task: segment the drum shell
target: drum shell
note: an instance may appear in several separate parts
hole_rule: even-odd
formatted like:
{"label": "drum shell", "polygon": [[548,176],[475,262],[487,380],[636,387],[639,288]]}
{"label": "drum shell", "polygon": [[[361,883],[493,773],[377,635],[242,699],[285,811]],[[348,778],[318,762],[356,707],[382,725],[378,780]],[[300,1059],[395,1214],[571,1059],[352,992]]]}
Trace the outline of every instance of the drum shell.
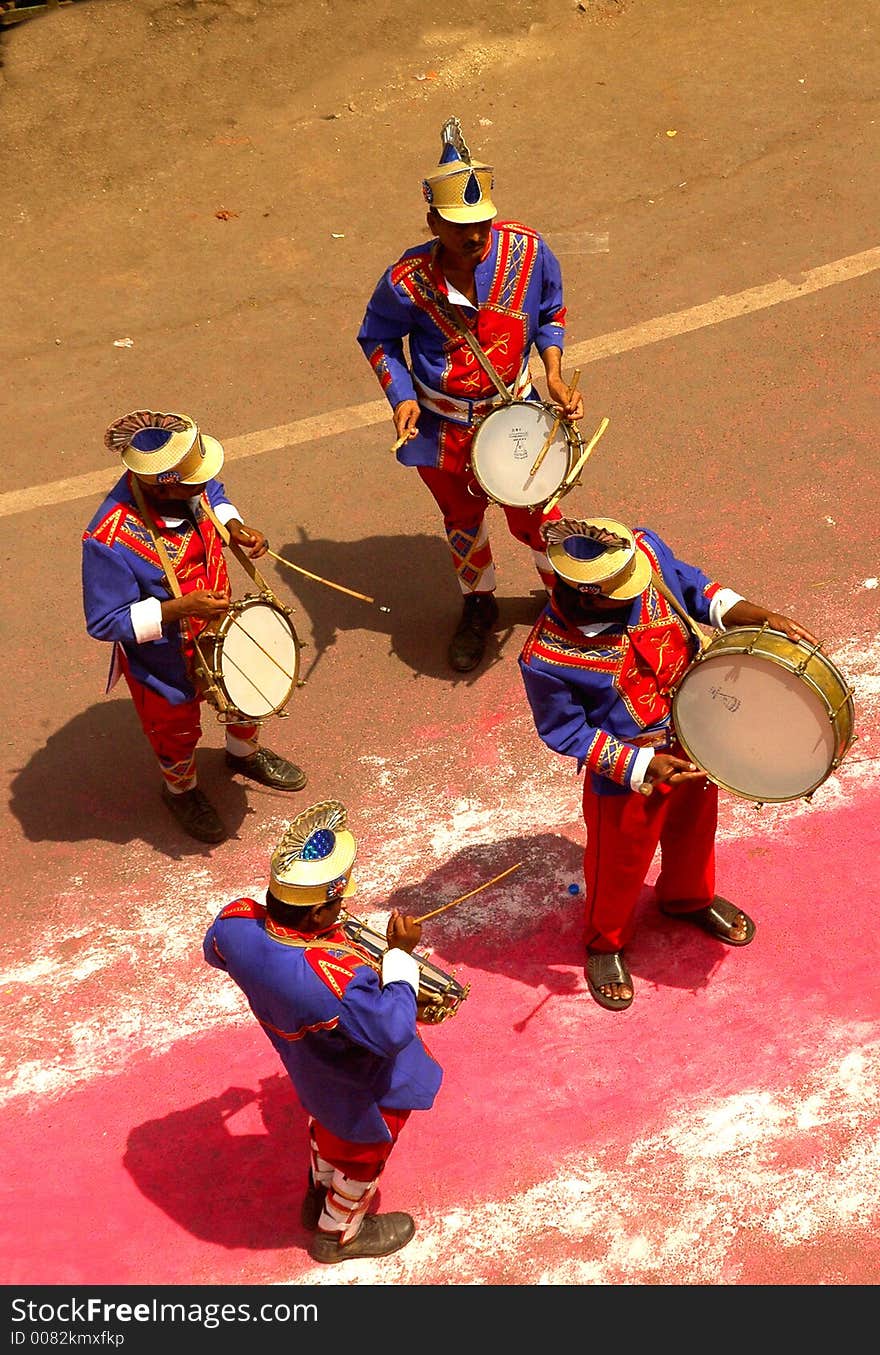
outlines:
{"label": "drum shell", "polygon": [[567,493],[573,486],[566,482],[582,449],[581,435],[575,424],[562,419],[543,462],[532,482],[529,474],[556,422],[557,414],[553,407],[541,401],[511,401],[490,411],[476,426],[471,447],[470,462],[474,479],[489,499],[503,506],[512,507],[540,508],[556,495]]}
{"label": "drum shell", "polygon": [[[757,803],[778,803],[809,797],[839,765],[854,738],[854,708],[851,689],[835,665],[813,645],[789,639],[784,633],[763,627],[739,627],[721,634],[711,641],[678,684],[673,697],[672,720],[679,741],[687,757],[701,768],[709,779],[722,788]],[[733,709],[739,679],[746,675],[745,665],[765,664],[768,680],[786,673],[802,686],[801,698],[816,716],[825,747],[824,755],[815,747],[804,751],[803,779],[785,789],[768,787],[764,770],[758,768],[759,752],[755,755],[755,782],[734,781],[719,764],[707,765],[706,743],[714,740],[727,710]],[[712,710],[713,719],[708,739],[703,741],[687,708],[698,680],[705,690],[710,672],[721,686],[707,689],[721,703]],[[788,717],[796,713],[795,707],[763,712],[771,752],[774,739],[785,742],[790,732]],[[741,725],[729,736],[741,748],[755,732]]]}
{"label": "drum shell", "polygon": [[[434,964],[425,956],[414,954],[419,970],[419,991],[417,995],[417,1020],[424,1024],[437,1024],[454,1015],[469,992],[470,985],[462,985],[453,977]],[[347,916],[341,921],[342,929],[354,945],[366,952],[378,971],[387,948],[386,938],[359,919]]]}

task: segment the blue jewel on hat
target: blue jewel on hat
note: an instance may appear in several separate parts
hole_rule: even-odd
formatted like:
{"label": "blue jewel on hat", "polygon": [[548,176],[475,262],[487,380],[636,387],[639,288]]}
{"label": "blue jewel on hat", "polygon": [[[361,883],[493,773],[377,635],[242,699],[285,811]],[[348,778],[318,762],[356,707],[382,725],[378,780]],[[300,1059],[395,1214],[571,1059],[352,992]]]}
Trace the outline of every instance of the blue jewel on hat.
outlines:
{"label": "blue jewel on hat", "polygon": [[323,860],[332,853],[336,840],[336,835],[330,828],[322,827],[307,839],[302,849],[301,860]]}
{"label": "blue jewel on hat", "polygon": [[475,173],[471,171],[464,189],[463,196],[464,202],[471,206],[476,205],[482,200],[482,190]]}

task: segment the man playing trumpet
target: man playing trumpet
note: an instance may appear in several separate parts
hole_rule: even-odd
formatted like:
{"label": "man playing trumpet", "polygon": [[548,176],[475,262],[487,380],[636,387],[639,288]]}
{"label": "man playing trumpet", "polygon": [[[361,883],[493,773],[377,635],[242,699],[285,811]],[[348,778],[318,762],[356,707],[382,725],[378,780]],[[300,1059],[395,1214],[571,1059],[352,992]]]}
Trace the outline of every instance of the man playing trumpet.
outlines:
{"label": "man playing trumpet", "polygon": [[[124,676],[141,724],[161,767],[163,800],[187,835],[209,844],[223,841],[228,834],[216,811],[197,784],[195,753],[201,736],[200,707],[203,696],[195,678],[198,636],[226,614],[232,593],[215,518],[225,527],[231,542],[255,560],[266,553],[269,544],[261,531],[245,525],[217,477],[225,459],[221,442],[203,433],[190,416],[138,411],[116,420],[105,433],[105,444],[121,456],[124,472],[91,520],[83,536],[82,571],[84,609],[88,634],[113,645],[107,692]],[[266,786],[285,791],[299,790],[307,783],[303,770],[259,744],[259,723],[226,723],[226,762],[230,769]]]}

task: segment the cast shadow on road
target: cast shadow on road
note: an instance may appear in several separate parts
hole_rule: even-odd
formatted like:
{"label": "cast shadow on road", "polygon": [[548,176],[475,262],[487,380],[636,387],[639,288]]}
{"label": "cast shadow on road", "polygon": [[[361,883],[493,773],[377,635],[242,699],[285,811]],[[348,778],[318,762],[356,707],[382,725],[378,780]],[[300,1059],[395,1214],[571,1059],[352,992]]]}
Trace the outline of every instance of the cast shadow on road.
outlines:
{"label": "cast shadow on road", "polygon": [[[298,1222],[309,1154],[307,1119],[284,1072],[260,1080],[259,1091],[230,1085],[221,1095],[134,1127],[129,1135],[123,1164],[141,1193],[193,1236],[223,1247],[262,1250],[305,1245],[308,1235]],[[246,1110],[248,1131],[235,1127],[235,1116]],[[261,1121],[262,1128],[254,1133],[254,1119]]]}
{"label": "cast shadow on road", "polygon": [[[583,841],[575,829],[575,840],[562,834],[539,832],[530,837],[516,836],[462,849],[420,882],[394,891],[387,899],[387,912],[394,908],[418,917],[470,892],[520,862],[513,874],[424,923],[420,951],[453,978],[456,965],[506,977],[542,992],[541,1005],[552,999],[586,991],[582,934],[584,901],[583,884]],[[646,886],[641,893],[637,931],[626,955],[633,977],[658,988],[679,988],[694,993],[704,988],[729,948],[691,927],[662,916],[655,905],[653,887]],[[475,994],[479,984],[479,976],[470,980]],[[377,930],[385,924],[371,923]]]}
{"label": "cast shadow on road", "polygon": [[[28,841],[73,842],[95,840],[124,844],[141,840],[174,859],[206,855],[212,849],[184,835],[159,797],[160,775],[127,693],[120,698],[109,698],[86,709],[54,733],[12,780],[10,806]],[[247,796],[261,793],[257,787],[249,792],[224,769],[224,751],[201,746],[197,753],[199,780],[232,835],[238,831],[249,811]],[[203,714],[203,729],[211,716],[207,710]]]}
{"label": "cast shadow on road", "polygon": [[336,642],[339,634],[349,630],[371,630],[387,644],[387,653],[409,668],[414,678],[427,677],[451,683],[474,683],[483,672],[513,652],[515,657],[546,598],[542,588],[530,596],[506,597],[500,584],[496,595],[500,612],[498,624],[488,639],[485,661],[473,673],[456,673],[448,667],[445,650],[461,614],[461,595],[454,576],[445,538],[417,534],[368,537],[347,542],[312,537],[300,526],[297,540],[281,546],[277,553],[311,574],[375,600],[366,603],[270,560],[276,574],[263,566],[261,571],[283,604],[293,607],[293,623],[301,639],[306,628],[298,618],[299,609],[306,615],[311,637],[300,676],[304,682],[320,675],[321,658]]}

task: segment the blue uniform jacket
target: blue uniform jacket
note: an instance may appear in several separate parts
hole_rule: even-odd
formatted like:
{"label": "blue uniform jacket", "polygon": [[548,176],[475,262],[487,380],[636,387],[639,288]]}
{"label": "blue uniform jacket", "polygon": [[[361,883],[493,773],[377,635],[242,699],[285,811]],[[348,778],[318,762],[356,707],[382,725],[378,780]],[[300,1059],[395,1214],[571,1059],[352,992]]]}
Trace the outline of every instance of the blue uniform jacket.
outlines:
{"label": "blue uniform jacket", "polygon": [[[477,363],[447,312],[448,288],[437,260],[436,240],[410,248],[380,279],[367,306],[357,340],[372,366],[392,409],[402,400],[419,398],[413,378],[432,390],[475,401],[498,399],[496,386]],[[564,349],[566,315],[560,265],[540,234],[516,222],[494,222],[488,252],[474,273],[480,311],[476,314],[476,336],[498,374],[509,387],[520,375],[534,346],[540,354],[551,345]],[[402,464],[434,466],[440,462],[440,440],[446,420],[423,408],[416,436],[396,454]],[[408,341],[410,364],[404,351],[404,337]],[[470,323],[476,313],[467,311]]]}
{"label": "blue uniform jacket", "polygon": [[382,986],[376,969],[345,952],[352,944],[338,928],[320,940],[338,945],[304,947],[306,936],[267,924],[264,906],[247,898],[226,906],[208,930],[203,944],[206,962],[228,973],[245,995],[252,1010],[279,1055],[305,1110],[338,1137],[355,1142],[388,1142],[391,1137],[379,1109],[430,1109],[442,1080],[442,1070],[425,1048],[416,1028],[416,995],[408,982],[398,981]]}
{"label": "blue uniform jacket", "polygon": [[[82,587],[86,625],[89,636],[115,644],[110,673],[114,673],[115,645],[123,647],[134,677],[175,705],[194,699],[195,692],[184,657],[179,623],[162,625],[162,637],[139,644],[131,620],[131,605],[148,598],[167,600],[172,594],[148,529],[143,524],[126,474],[118,481],[90,521],[82,540]],[[204,541],[207,567],[199,586],[209,589],[228,587],[228,577],[217,532],[210,520],[202,513],[198,524]],[[193,526],[163,531],[162,538],[176,573],[184,554]],[[230,506],[222,481],[209,480],[204,491],[212,508]]]}

